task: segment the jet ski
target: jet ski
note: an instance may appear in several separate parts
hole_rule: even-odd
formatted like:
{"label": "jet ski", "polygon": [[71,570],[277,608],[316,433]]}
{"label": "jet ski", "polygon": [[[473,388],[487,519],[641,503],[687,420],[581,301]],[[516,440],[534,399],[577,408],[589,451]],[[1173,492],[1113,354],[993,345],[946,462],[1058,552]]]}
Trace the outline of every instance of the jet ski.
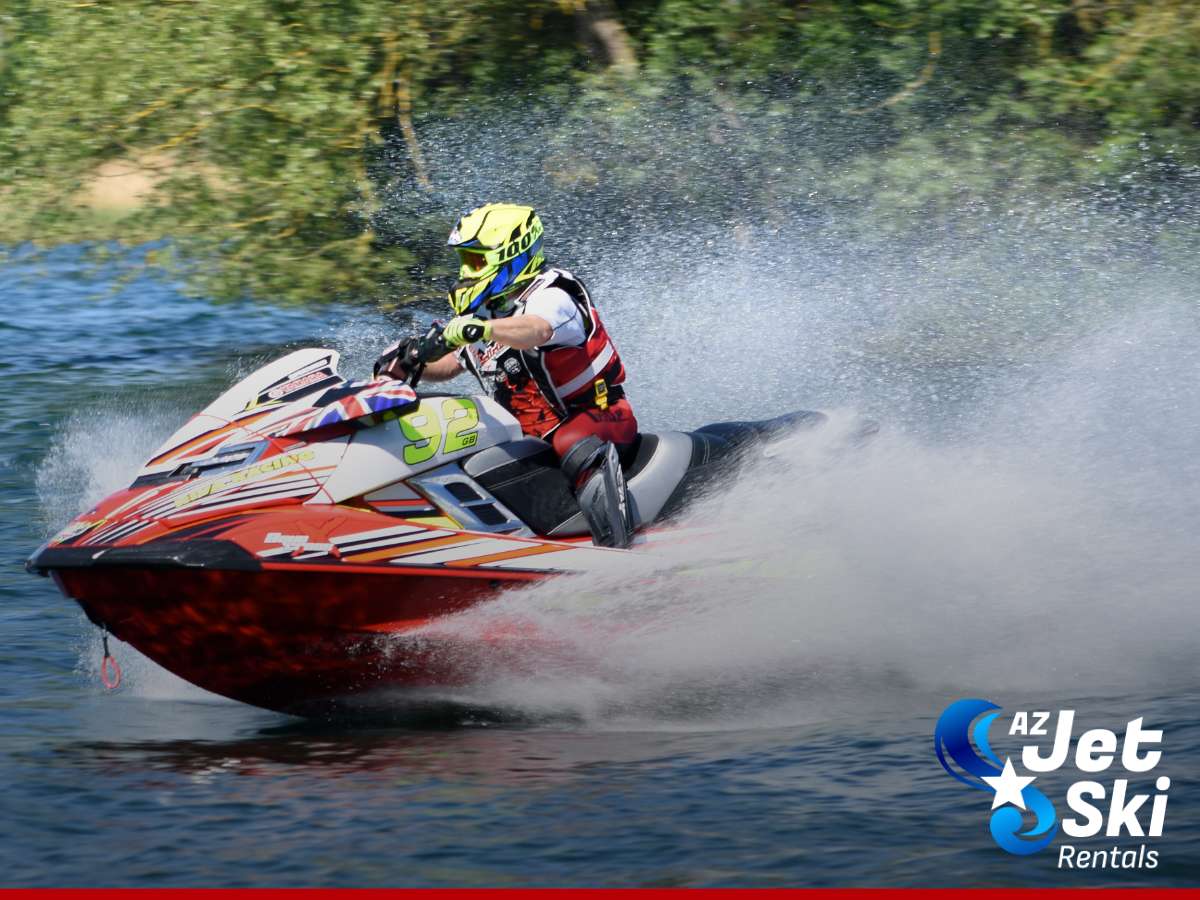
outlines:
{"label": "jet ski", "polygon": [[[338,373],[339,353],[312,347],[290,353],[250,374],[189,420],[146,461],[130,483],[69,523],[31,556],[27,569],[52,578],[65,596],[77,602],[93,623],[185,680],[216,694],[268,709],[301,715],[324,713],[341,699],[378,689],[452,685],[476,675],[472,653],[423,637],[430,622],[495,598],[503,590],[546,579],[603,570],[676,534],[670,523],[702,492],[731,482],[750,449],[822,424],[824,413],[803,410],[762,422],[722,422],[691,431],[644,432],[621,460],[636,532],[629,550],[595,546],[573,492],[548,442],[523,435],[515,417],[489,397],[416,391],[420,368],[408,379],[348,380]],[[426,360],[448,352],[435,328],[421,340]],[[493,635],[494,639],[520,642],[521,634]],[[104,675],[111,675],[106,642]]]}

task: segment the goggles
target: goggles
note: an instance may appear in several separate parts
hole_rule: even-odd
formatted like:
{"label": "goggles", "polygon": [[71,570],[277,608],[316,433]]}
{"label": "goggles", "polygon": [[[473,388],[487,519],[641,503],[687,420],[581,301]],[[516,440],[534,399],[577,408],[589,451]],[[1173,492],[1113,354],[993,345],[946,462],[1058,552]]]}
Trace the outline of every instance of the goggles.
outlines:
{"label": "goggles", "polygon": [[481,272],[489,266],[488,252],[464,248],[458,248],[457,251],[461,265],[466,270],[472,272]]}

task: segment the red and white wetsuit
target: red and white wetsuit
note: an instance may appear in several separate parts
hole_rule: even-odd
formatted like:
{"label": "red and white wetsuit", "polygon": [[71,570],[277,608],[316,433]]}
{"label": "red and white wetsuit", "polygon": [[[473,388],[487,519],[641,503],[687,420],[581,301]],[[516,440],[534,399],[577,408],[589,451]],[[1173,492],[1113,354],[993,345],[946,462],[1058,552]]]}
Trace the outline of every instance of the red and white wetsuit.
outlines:
{"label": "red and white wetsuit", "polygon": [[464,347],[464,362],[476,370],[483,379],[490,379],[494,398],[514,414],[526,434],[550,440],[560,457],[581,438],[592,434],[620,446],[629,445],[637,436],[637,421],[624,393],[625,372],[620,358],[582,282],[565,270],[550,268],[540,273],[516,299],[513,315],[528,313],[544,318],[555,331],[548,342],[532,350],[518,350],[490,342]]}

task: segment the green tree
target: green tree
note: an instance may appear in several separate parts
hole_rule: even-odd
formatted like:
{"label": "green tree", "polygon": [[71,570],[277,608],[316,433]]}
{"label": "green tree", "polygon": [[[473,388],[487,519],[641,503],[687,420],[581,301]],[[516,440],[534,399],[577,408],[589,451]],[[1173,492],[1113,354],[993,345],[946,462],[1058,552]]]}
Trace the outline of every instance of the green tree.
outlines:
{"label": "green tree", "polygon": [[[917,235],[942,218],[994,217],[1015,196],[1147,196],[1193,182],[1200,161],[1200,9],[1194,0],[884,0],[848,3],[777,0],[531,0],[355,0],[334,5],[308,0],[6,0],[0,24],[0,243],[170,239],[157,254],[204,293],[302,300],[355,297],[396,301],[433,292],[448,273],[441,240],[454,208],[506,190],[575,215],[576,229],[669,227],[682,218],[716,228],[801,219],[886,237]],[[128,209],[96,210],[105,185],[133,182],[143,193]]]}

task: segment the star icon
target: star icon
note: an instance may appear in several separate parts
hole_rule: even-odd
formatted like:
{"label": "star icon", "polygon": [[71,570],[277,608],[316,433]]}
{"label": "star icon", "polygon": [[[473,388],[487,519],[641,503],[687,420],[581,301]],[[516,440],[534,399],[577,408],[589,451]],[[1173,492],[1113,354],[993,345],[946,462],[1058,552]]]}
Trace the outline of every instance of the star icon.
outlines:
{"label": "star icon", "polygon": [[1037,779],[1035,775],[1023,777],[1017,775],[1010,758],[1006,758],[1002,773],[997,776],[982,776],[982,780],[990,786],[995,792],[991,809],[1011,803],[1023,810],[1027,809],[1020,791]]}

